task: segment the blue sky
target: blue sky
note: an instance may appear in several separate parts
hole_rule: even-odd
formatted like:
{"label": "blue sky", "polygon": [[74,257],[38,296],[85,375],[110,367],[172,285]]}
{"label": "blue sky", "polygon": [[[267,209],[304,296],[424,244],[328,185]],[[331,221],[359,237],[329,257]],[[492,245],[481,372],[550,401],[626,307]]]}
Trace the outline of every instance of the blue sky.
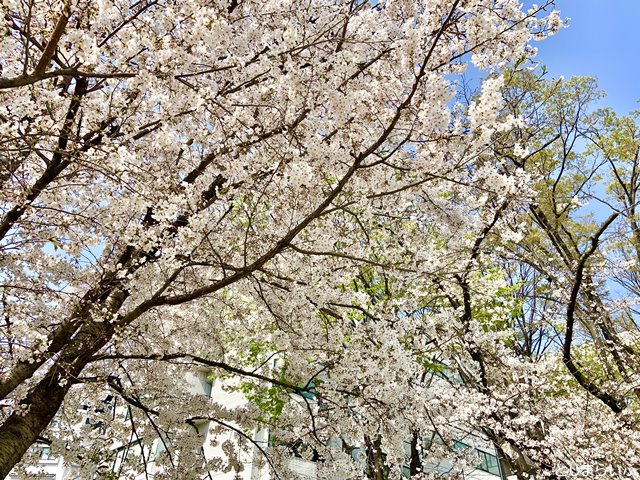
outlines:
{"label": "blue sky", "polygon": [[640,108],[640,70],[640,0],[555,0],[563,18],[570,17],[570,27],[560,31],[556,36],[537,44],[538,50],[538,60],[547,66],[550,77],[582,75],[597,77],[601,88],[606,91],[607,97],[600,105],[611,107],[620,114],[626,114],[631,110]]}

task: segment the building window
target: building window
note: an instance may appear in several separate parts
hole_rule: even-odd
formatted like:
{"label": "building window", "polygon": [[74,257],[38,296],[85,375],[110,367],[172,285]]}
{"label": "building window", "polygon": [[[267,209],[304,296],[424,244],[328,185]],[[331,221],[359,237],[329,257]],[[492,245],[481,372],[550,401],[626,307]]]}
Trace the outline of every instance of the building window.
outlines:
{"label": "building window", "polygon": [[56,460],[57,458],[56,456],[51,454],[51,450],[50,445],[43,443],[39,443],[34,445],[30,448],[29,451],[38,455],[40,461]]}
{"label": "building window", "polygon": [[481,470],[494,475],[500,476],[500,468],[498,458],[494,455],[489,453],[472,447],[462,442],[456,441],[453,445],[454,450],[463,450],[468,449],[472,453],[478,456],[480,461],[476,466],[477,469]]}
{"label": "building window", "polygon": [[479,456],[481,461],[477,468],[486,472],[496,475],[500,476],[500,469],[498,459],[496,456],[489,453],[483,451],[477,450],[476,452]]}
{"label": "building window", "polygon": [[40,460],[51,460],[53,459],[51,455],[51,450],[49,445],[43,445],[40,447]]}

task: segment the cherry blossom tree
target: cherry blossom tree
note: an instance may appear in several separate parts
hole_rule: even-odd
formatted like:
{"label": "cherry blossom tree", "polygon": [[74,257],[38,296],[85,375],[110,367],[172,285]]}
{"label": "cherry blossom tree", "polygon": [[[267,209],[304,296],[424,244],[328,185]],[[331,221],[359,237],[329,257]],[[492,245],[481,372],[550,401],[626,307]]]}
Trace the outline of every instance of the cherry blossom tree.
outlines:
{"label": "cherry blossom tree", "polygon": [[[514,222],[531,195],[527,168],[506,168],[494,152],[494,139],[524,125],[518,115],[503,114],[503,76],[490,76],[468,106],[456,101],[454,77],[468,66],[494,71],[535,53],[527,42],[557,31],[563,24],[549,1],[523,12],[517,0],[442,0],[426,2],[162,1],[9,0],[2,3],[0,103],[1,135],[0,283],[2,287],[0,477],[5,478],[35,442],[43,438],[65,447],[65,458],[97,476],[106,438],[118,444],[161,438],[168,452],[166,476],[197,479],[202,471],[241,469],[233,457],[189,461],[185,452],[197,446],[199,421],[238,435],[237,448],[252,440],[244,432],[260,421],[263,410],[279,411],[277,430],[310,441],[325,456],[324,468],[349,473],[356,468],[346,453],[330,448],[330,438],[365,441],[391,465],[403,464],[402,440],[436,430],[440,438],[451,440],[462,426],[497,424],[485,429],[498,444],[543,462],[501,429],[505,409],[478,414],[492,394],[491,375],[524,366],[503,350],[505,334],[493,323],[513,309],[502,276],[489,269],[495,262],[488,240],[499,233],[514,235]],[[233,410],[197,398],[177,380],[199,365],[219,376],[237,378],[250,403]],[[127,423],[109,417],[105,394],[130,411]],[[94,428],[76,429],[80,405],[91,405]],[[455,386],[438,365],[458,370],[472,388]],[[319,404],[282,398],[282,394],[315,394]],[[79,444],[77,436],[104,440]],[[283,361],[278,370],[269,366],[274,357]],[[436,453],[447,456],[446,443]]]}

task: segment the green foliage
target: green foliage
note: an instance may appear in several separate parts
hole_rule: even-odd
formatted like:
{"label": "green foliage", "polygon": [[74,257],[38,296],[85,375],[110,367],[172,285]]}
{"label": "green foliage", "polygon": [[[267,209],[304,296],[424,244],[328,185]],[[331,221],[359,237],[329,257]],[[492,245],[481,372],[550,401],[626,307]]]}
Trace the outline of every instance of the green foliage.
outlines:
{"label": "green foliage", "polygon": [[514,320],[520,313],[522,308],[523,300],[516,297],[515,294],[519,288],[518,284],[511,284],[504,283],[505,273],[503,270],[497,267],[493,267],[484,272],[479,272],[472,276],[475,281],[492,285],[499,285],[493,290],[491,295],[477,295],[475,304],[472,309],[472,318],[479,322],[484,331],[507,331],[513,328]]}
{"label": "green foliage", "polygon": [[274,385],[259,385],[253,382],[241,382],[238,388],[239,391],[244,394],[247,399],[258,407],[262,413],[256,420],[263,425],[276,425],[288,398],[288,393],[283,387]]}

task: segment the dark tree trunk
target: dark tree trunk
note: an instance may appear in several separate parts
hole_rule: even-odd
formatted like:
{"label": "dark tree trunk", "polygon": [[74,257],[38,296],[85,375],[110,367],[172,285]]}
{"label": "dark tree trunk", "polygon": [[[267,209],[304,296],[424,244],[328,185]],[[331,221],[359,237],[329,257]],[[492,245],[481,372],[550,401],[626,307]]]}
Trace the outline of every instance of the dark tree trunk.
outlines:
{"label": "dark tree trunk", "polygon": [[367,452],[367,459],[369,478],[371,480],[385,480],[384,463],[381,447],[381,440],[379,435],[372,441],[368,435],[365,435],[365,441]]}
{"label": "dark tree trunk", "polygon": [[416,429],[412,432],[411,447],[411,455],[409,467],[410,472],[410,476],[413,477],[423,472],[423,467],[419,449],[420,438],[419,433]]}
{"label": "dark tree trunk", "polygon": [[4,479],[38,438],[43,430],[47,427],[57,412],[71,385],[70,383],[60,384],[63,379],[59,369],[53,367],[46,376],[30,392],[20,405],[26,410],[13,412],[0,428],[0,478]]}
{"label": "dark tree trunk", "polygon": [[30,391],[20,403],[21,410],[14,411],[0,427],[0,479],[6,478],[10,472],[47,427],[58,411],[66,395],[94,354],[104,347],[114,334],[114,326],[106,322],[97,322],[87,321],[79,331],[75,338],[64,348],[55,364],[51,365],[45,376]]}

